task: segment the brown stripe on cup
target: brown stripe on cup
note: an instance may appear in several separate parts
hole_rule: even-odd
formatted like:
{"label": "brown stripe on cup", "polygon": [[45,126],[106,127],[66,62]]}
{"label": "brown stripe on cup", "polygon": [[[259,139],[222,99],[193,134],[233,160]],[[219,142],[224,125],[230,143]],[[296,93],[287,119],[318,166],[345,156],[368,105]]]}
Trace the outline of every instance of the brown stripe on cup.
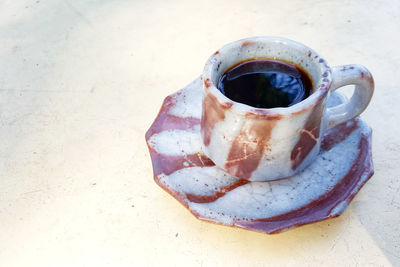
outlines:
{"label": "brown stripe on cup", "polygon": [[323,111],[324,103],[323,101],[319,101],[314,107],[305,124],[303,129],[300,132],[300,137],[298,141],[294,147],[291,154],[292,171],[298,168],[312,150],[317,143],[319,138],[320,133],[320,129],[321,119]]}
{"label": "brown stripe on cup", "polygon": [[203,111],[202,109],[203,114],[201,120],[201,129],[203,138],[203,142],[205,146],[209,146],[211,139],[211,135],[215,125],[219,122],[225,120],[225,114],[226,110],[231,108],[232,103],[220,103],[216,97],[209,93],[205,97],[203,103]]}
{"label": "brown stripe on cup", "polygon": [[262,116],[250,113],[245,116],[249,119],[245,120],[241,130],[232,143],[232,145],[224,168],[231,174],[242,179],[249,179],[254,171],[257,169],[266,150],[268,150],[268,143],[271,137],[271,133],[278,120],[282,118],[282,115],[276,114],[272,114],[269,116]]}

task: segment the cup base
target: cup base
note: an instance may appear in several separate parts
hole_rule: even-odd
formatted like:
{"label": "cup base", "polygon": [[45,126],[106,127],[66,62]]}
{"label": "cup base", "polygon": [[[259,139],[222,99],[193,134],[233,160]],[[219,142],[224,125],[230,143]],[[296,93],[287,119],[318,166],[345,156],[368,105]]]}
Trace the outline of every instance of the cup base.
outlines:
{"label": "cup base", "polygon": [[355,195],[373,174],[373,166],[371,158],[371,128],[359,118],[354,119],[330,129],[322,139],[321,151],[314,162],[300,173],[284,179],[265,182],[253,182],[234,177],[215,166],[213,162],[203,154],[202,144],[200,136],[200,126],[202,95],[202,84],[199,77],[186,87],[166,98],[156,119],[146,134],[146,139],[153,165],[154,177],[156,183],[189,209],[197,218],[215,223],[268,233],[277,233],[306,224],[339,216],[346,208]]}

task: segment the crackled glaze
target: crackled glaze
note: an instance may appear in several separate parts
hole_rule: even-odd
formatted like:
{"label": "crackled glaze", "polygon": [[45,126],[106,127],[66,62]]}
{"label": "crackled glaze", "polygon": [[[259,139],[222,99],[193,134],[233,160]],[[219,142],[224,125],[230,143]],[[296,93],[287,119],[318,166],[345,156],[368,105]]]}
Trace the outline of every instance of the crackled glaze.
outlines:
{"label": "crackled glaze", "polygon": [[[328,129],[321,139],[321,151],[309,167],[295,175],[286,179],[264,182],[249,181],[232,176],[215,165],[203,152],[204,147],[200,131],[200,119],[202,107],[202,83],[200,77],[182,90],[166,98],[158,116],[146,134],[146,138],[152,160],[155,180],[158,184],[191,211],[197,218],[216,223],[269,233],[276,233],[302,225],[322,220],[340,215],[365,182],[373,175],[370,144],[371,130],[361,119],[357,118]],[[341,95],[334,93],[329,98],[328,107],[335,106],[344,101]]]}
{"label": "crackled glaze", "polygon": [[[354,65],[334,67],[332,72],[326,61],[311,49],[299,43],[287,39],[275,37],[255,37],[233,42],[223,47],[211,56],[207,62],[202,76],[203,80],[204,97],[202,105],[201,132],[204,148],[203,152],[218,166],[233,176],[252,181],[265,181],[279,179],[296,174],[312,163],[320,151],[321,137],[326,129],[356,117],[366,108],[372,95],[373,89],[373,80],[369,72],[362,66]],[[229,67],[245,60],[255,58],[266,58],[277,59],[295,64],[305,70],[310,76],[313,86],[313,93],[306,99],[290,107],[266,109],[256,108],[232,101],[220,92],[216,87],[219,78]],[[346,84],[356,84],[355,93],[351,100],[339,107],[329,109],[325,107],[327,96],[334,90]]]}

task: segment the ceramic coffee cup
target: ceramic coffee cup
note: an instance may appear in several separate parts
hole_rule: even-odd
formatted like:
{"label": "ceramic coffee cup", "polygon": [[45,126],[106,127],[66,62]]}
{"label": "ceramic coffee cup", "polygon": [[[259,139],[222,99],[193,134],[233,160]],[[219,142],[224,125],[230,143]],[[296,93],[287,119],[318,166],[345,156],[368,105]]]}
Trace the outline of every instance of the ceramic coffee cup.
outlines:
{"label": "ceramic coffee cup", "polygon": [[[291,40],[275,37],[255,37],[234,42],[224,46],[212,55],[206,63],[202,77],[204,91],[201,124],[201,132],[204,148],[204,153],[219,167],[234,176],[253,181],[266,181],[284,178],[300,172],[315,160],[320,150],[321,137],[328,128],[347,121],[357,116],[365,110],[373,94],[374,84],[372,76],[366,68],[360,65],[349,65],[330,67],[324,59],[313,50],[302,44]],[[217,87],[219,79],[227,69],[239,63],[251,59],[273,59],[291,63],[303,70],[308,74],[312,82],[312,94],[300,102],[291,106],[266,109],[253,107],[248,105],[233,101],[224,95]],[[326,108],[326,100],[332,92],[344,85],[355,85],[354,93],[348,101],[338,106]]]}

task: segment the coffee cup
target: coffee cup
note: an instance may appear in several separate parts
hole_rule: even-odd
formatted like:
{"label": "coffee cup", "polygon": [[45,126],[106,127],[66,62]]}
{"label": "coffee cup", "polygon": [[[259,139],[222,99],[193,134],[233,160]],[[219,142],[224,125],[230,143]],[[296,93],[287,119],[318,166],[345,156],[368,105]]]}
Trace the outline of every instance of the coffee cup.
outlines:
{"label": "coffee cup", "polygon": [[[254,37],[233,42],[222,47],[209,58],[202,73],[203,89],[201,128],[201,135],[204,152],[219,168],[236,177],[252,181],[269,181],[291,176],[303,170],[313,162],[319,154],[321,141],[325,131],[334,126],[348,121],[361,114],[368,105],[373,94],[374,82],[371,73],[361,65],[346,65],[332,67],[315,51],[300,43],[280,37]],[[221,78],[233,68],[236,72],[235,78],[245,74],[257,72],[257,67],[269,75],[264,75],[267,83],[276,85],[268,89],[272,92],[264,97],[269,104],[271,96],[281,95],[279,84],[275,79],[280,75],[292,75],[299,84],[304,87],[305,83],[303,78],[304,74],[310,82],[309,92],[299,99],[298,92],[294,92],[292,98],[297,100],[280,105],[281,100],[274,100],[269,106],[257,105],[258,98],[254,98],[252,88],[246,84],[246,80],[239,85],[238,92],[233,93],[229,92],[230,88],[221,88]],[[344,85],[356,85],[351,99],[337,106],[327,108],[326,103],[331,93]],[[251,71],[237,72],[238,68],[245,69],[244,65]],[[261,62],[265,65],[255,67],[254,61]],[[282,81],[291,80],[282,77]],[[274,76],[279,71],[283,73]],[[251,98],[250,102],[245,101]]]}

